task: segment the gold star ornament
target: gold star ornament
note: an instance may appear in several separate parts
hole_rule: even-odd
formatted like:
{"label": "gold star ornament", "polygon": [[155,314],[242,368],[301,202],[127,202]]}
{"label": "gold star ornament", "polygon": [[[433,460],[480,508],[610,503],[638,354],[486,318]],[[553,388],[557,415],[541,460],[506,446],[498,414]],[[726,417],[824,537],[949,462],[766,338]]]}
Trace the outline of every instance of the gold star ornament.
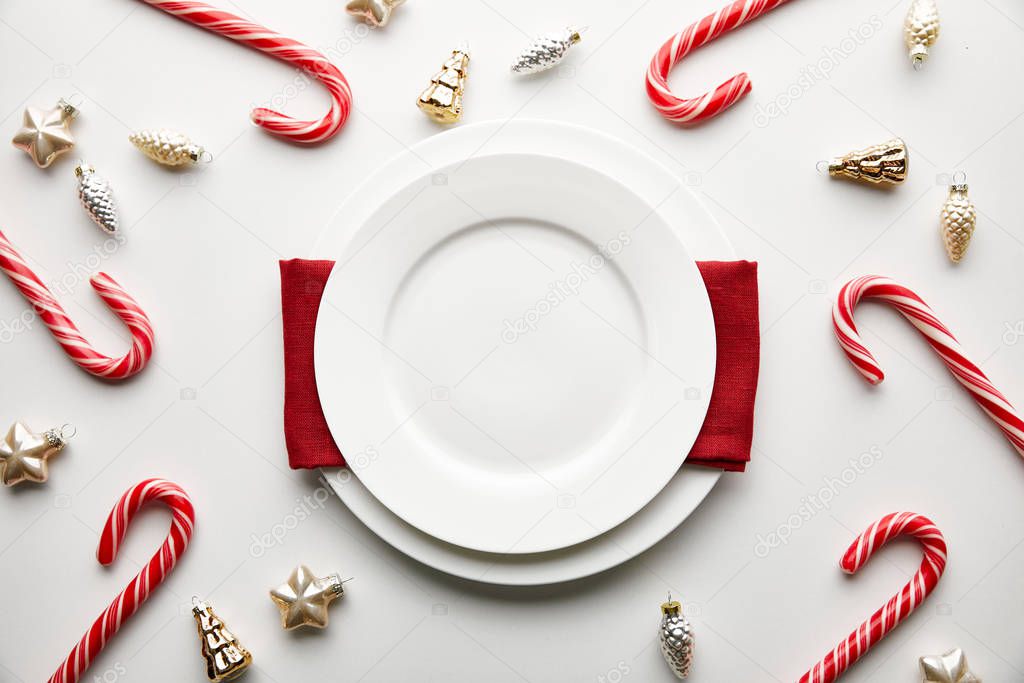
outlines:
{"label": "gold star ornament", "polygon": [[280,610],[282,627],[287,631],[303,626],[326,628],[328,624],[328,605],[334,600],[344,595],[343,582],[337,573],[324,578],[317,578],[308,567],[301,565],[293,570],[287,582],[270,591],[270,596]]}
{"label": "gold star ornament", "polygon": [[78,110],[62,98],[54,108],[45,111],[32,106],[26,108],[23,115],[23,125],[12,140],[14,146],[25,151],[40,168],[46,168],[60,155],[70,150],[74,145],[74,139],[69,130],[69,124],[78,114]]}
{"label": "gold star ornament", "polygon": [[406,0],[352,0],[345,6],[348,13],[362,19],[368,24],[374,27],[382,27],[387,24],[394,8],[402,4]]}
{"label": "gold star ornament", "polygon": [[920,658],[920,665],[924,676],[923,683],[981,683],[981,679],[975,676],[968,668],[966,657],[961,649],[957,648],[941,656],[928,656]]}
{"label": "gold star ornament", "polygon": [[34,433],[23,423],[18,421],[11,426],[0,445],[0,481],[7,486],[13,486],[24,481],[39,483],[45,482],[48,477],[48,458],[63,450],[70,435],[66,435],[66,428],[48,430],[40,434]]}

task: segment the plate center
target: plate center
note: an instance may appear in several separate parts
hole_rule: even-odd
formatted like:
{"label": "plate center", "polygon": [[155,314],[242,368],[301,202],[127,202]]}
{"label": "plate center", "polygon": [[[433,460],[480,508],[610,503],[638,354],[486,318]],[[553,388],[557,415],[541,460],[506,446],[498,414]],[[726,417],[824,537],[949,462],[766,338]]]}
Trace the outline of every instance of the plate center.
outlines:
{"label": "plate center", "polygon": [[[474,224],[446,237],[421,256],[404,276],[391,301],[384,330],[384,343],[395,352],[387,358],[395,419],[442,462],[465,470],[466,465],[487,479],[542,476],[555,485],[582,456],[616,431],[629,416],[629,407],[647,368],[647,356],[638,348],[647,346],[646,323],[636,293],[614,259],[631,238],[627,231],[603,245],[595,245],[572,227],[508,215]],[[424,379],[431,385],[429,396],[424,396]]]}

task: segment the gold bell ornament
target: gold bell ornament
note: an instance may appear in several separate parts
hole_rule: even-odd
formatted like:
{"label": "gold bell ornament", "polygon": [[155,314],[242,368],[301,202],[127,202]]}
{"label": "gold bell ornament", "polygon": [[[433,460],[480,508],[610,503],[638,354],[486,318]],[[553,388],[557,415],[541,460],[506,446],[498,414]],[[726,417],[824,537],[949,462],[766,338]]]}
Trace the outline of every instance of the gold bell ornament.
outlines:
{"label": "gold bell ornament", "polygon": [[929,53],[929,48],[936,42],[940,32],[940,19],[934,0],[912,0],[911,4],[904,21],[904,39],[912,63],[915,69],[921,68]]}
{"label": "gold bell ornament", "polygon": [[420,95],[417,102],[420,109],[434,120],[441,123],[455,123],[461,118],[464,89],[470,58],[467,47],[461,46],[454,50],[441,69],[431,80],[430,84]]}
{"label": "gold bell ornament", "polygon": [[212,609],[210,605],[196,597],[193,597],[193,613],[199,636],[202,641],[202,655],[205,661],[208,679],[215,683],[232,680],[240,677],[252,663],[253,657],[238,641]]}
{"label": "gold bell ornament", "polygon": [[908,168],[908,153],[905,143],[898,137],[883,143],[852,152],[842,157],[834,159],[828,164],[828,172],[830,176],[847,178],[875,184],[900,184],[906,179]]}
{"label": "gold bell ornament", "polygon": [[677,678],[682,679],[686,678],[691,671],[694,655],[694,640],[692,627],[688,621],[682,613],[682,605],[677,601],[673,601],[670,593],[667,601],[661,605],[662,618],[659,630],[660,649],[664,658],[670,669]]}
{"label": "gold bell ornament", "polygon": [[954,263],[958,263],[965,255],[976,226],[976,208],[968,196],[968,186],[966,182],[966,174],[958,172],[953,175],[948,197],[942,208],[941,215],[941,232],[943,243],[950,260]]}
{"label": "gold bell ornament", "polygon": [[62,97],[53,108],[45,111],[29,105],[24,111],[22,126],[11,141],[14,146],[26,152],[39,168],[46,168],[60,155],[69,151],[74,145],[74,139],[69,130],[70,122],[78,116],[79,110],[67,100]]}
{"label": "gold bell ornament", "polygon": [[174,167],[212,161],[212,156],[200,146],[181,133],[167,130],[144,130],[129,134],[129,141],[139,150],[149,158],[161,164]]}

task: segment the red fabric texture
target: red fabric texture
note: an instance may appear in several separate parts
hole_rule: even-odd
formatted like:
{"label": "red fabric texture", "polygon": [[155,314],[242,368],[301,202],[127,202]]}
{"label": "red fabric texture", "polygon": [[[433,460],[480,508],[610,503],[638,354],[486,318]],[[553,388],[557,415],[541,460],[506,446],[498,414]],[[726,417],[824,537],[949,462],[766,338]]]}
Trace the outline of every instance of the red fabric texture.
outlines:
{"label": "red fabric texture", "polygon": [[[737,472],[743,471],[750,460],[754,409],[759,367],[759,336],[757,263],[744,261],[704,261],[697,264],[706,285],[714,316],[718,345],[715,383],[707,415],[695,444],[685,459],[687,463]],[[314,333],[322,294],[334,265],[333,261],[292,259],[280,261],[285,372],[284,428],[290,468],[297,469],[344,466],[345,461],[329,430],[321,407],[314,371]]]}

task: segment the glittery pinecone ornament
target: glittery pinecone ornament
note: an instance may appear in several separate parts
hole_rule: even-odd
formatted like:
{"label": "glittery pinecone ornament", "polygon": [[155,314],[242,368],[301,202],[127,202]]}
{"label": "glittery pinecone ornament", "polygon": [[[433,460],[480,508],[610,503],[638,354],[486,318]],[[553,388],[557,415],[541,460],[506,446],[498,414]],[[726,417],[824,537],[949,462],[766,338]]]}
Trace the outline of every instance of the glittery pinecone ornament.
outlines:
{"label": "glittery pinecone ornament", "polygon": [[433,119],[441,123],[455,123],[461,118],[464,90],[470,57],[467,48],[460,47],[453,51],[451,57],[442,65],[442,70],[433,77],[430,84],[419,96],[417,103],[420,109]]}
{"label": "glittery pinecone ornament", "polygon": [[897,137],[884,143],[853,152],[831,161],[828,168],[829,175],[835,177],[844,177],[874,184],[889,183],[901,183],[905,180],[908,168],[908,154],[905,143]]}
{"label": "glittery pinecone ornament", "polygon": [[949,189],[949,195],[943,206],[941,214],[941,232],[944,245],[950,260],[954,263],[958,263],[965,255],[976,226],[976,210],[974,205],[967,194],[968,186],[964,177],[960,183],[956,178]]}
{"label": "glittery pinecone ornament", "polygon": [[904,39],[909,52],[909,56],[915,69],[920,69],[929,53],[929,49],[935,42],[939,36],[940,30],[940,19],[934,0],[913,0],[904,21]]}
{"label": "glittery pinecone ornament", "polygon": [[108,181],[97,173],[93,167],[84,163],[79,163],[73,171],[78,179],[78,195],[82,205],[91,218],[101,229],[110,234],[116,233],[119,227],[117,211],[111,188]]}
{"label": "glittery pinecone ornament", "polygon": [[682,613],[682,608],[680,603],[671,599],[669,594],[669,600],[661,605],[662,617],[659,632],[661,651],[672,672],[680,679],[686,678],[689,674],[691,669],[694,655],[694,640],[692,627]]}
{"label": "glittery pinecone ornament", "polygon": [[170,166],[179,166],[198,163],[206,154],[204,149],[191,141],[188,137],[180,133],[166,130],[144,130],[139,132],[134,132],[129,135],[129,140],[145,155],[158,163]]}
{"label": "glittery pinecone ornament", "polygon": [[555,66],[565,57],[569,49],[581,40],[580,32],[572,28],[566,28],[561,31],[549,34],[538,38],[518,56],[511,66],[511,71],[520,74],[528,74],[542,72]]}
{"label": "glittery pinecone ornament", "polygon": [[252,656],[237,640],[208,604],[193,597],[193,614],[202,643],[202,655],[205,659],[208,679],[215,683],[232,680],[242,675],[252,662]]}

